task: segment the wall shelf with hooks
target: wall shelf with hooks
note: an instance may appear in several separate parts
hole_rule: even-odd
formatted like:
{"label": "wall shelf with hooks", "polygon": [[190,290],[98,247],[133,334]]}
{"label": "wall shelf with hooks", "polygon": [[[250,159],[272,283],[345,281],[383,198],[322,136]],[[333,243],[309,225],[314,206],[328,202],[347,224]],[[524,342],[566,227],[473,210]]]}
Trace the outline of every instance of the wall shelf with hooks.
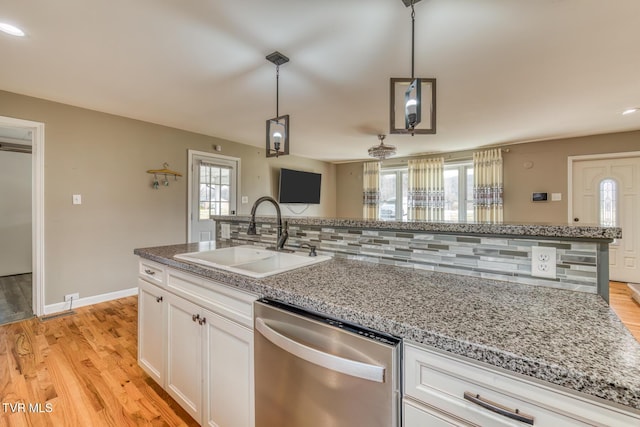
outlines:
{"label": "wall shelf with hooks", "polygon": [[182,177],[181,173],[169,169],[169,164],[165,162],[162,169],[157,169],[147,170],[147,173],[154,175],[154,180],[151,186],[155,189],[159,189],[160,183],[158,179],[158,175],[164,175],[164,179],[162,182],[164,186],[169,186],[168,176],[173,176],[176,182],[178,177]]}

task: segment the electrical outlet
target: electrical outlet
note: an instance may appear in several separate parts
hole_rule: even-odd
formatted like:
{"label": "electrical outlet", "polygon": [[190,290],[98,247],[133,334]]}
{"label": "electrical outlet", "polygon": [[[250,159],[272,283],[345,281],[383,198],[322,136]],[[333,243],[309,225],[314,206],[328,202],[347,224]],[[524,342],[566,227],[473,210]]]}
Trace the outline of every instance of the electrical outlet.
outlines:
{"label": "electrical outlet", "polygon": [[531,272],[532,277],[550,278],[555,279],[556,277],[556,248],[550,247],[532,246]]}
{"label": "electrical outlet", "polygon": [[79,298],[79,293],[75,293],[71,294],[68,294],[64,296],[64,301],[67,302],[73,299],[74,300],[78,300]]}
{"label": "electrical outlet", "polygon": [[221,227],[221,238],[225,239],[229,239],[231,238],[230,231],[230,224],[226,223],[224,223],[220,225]]}

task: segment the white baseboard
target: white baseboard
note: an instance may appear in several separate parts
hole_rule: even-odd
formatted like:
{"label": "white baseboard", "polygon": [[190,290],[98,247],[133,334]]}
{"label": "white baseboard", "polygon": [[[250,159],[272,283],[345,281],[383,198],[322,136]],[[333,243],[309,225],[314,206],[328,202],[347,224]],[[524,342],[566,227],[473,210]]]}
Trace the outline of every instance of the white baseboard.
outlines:
{"label": "white baseboard", "polygon": [[[73,304],[72,308],[76,308],[108,301],[135,295],[138,295],[138,287],[133,287],[135,288],[126,289],[109,293],[86,297],[73,300]],[[62,302],[44,306],[44,315],[56,313],[70,309],[70,302]]]}

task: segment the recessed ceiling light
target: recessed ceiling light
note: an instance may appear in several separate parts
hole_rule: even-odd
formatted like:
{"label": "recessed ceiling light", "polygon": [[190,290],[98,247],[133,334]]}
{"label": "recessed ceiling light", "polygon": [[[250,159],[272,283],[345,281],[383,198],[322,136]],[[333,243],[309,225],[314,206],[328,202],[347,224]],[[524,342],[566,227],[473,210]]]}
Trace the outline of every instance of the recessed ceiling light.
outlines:
{"label": "recessed ceiling light", "polygon": [[24,31],[17,27],[10,24],[4,23],[0,23],[0,31],[15,36],[21,37],[25,36],[25,35]]}
{"label": "recessed ceiling light", "polygon": [[626,110],[621,114],[626,115],[631,114],[636,112],[640,109],[638,108],[631,108]]}

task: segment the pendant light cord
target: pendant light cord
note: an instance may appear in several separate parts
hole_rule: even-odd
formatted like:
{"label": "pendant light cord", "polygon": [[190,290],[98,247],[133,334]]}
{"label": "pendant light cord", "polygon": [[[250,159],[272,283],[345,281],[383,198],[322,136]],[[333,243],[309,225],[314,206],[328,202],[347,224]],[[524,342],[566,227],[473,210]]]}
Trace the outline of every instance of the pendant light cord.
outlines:
{"label": "pendant light cord", "polygon": [[414,54],[415,48],[414,50],[415,40],[415,18],[414,1],[412,1],[411,6],[412,31],[411,55],[411,78],[413,81],[414,77]]}
{"label": "pendant light cord", "polygon": [[276,120],[278,120],[279,116],[279,65],[277,65],[276,68]]}

